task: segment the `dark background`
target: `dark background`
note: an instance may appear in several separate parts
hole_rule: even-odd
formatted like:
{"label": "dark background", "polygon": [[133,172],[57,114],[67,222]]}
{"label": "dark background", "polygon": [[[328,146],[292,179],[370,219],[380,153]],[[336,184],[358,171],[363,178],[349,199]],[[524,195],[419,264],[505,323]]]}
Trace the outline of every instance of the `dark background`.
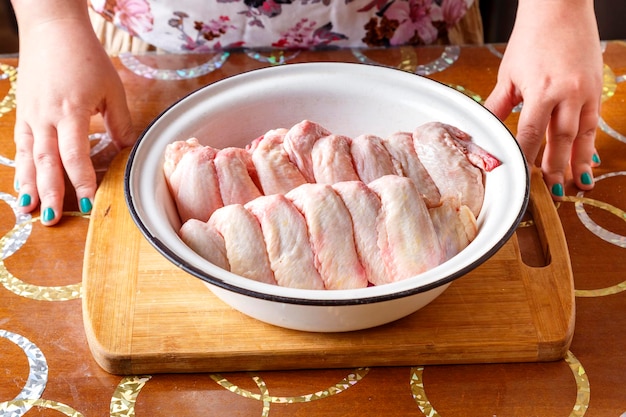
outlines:
{"label": "dark background", "polygon": [[17,27],[13,13],[11,4],[9,0],[0,0],[0,53],[12,53],[17,52],[18,45],[17,34]]}
{"label": "dark background", "polygon": [[[484,25],[485,38],[485,42],[489,43],[500,42],[506,42],[511,32],[514,20],[518,2],[517,0],[479,0],[480,7]],[[601,39],[605,40],[626,39],[626,0],[595,0],[595,7]],[[554,22],[554,24],[567,24],[576,25],[576,22]]]}
{"label": "dark background", "polygon": [[[485,35],[485,42],[489,43],[506,42],[511,32],[517,6],[517,0],[480,0],[480,7],[483,18]],[[626,39],[626,0],[596,0],[595,5],[601,38],[605,40],[620,39]],[[0,0],[0,53],[14,53],[18,51],[17,28],[9,0]],[[576,22],[554,22],[554,24],[567,24],[576,25]]]}

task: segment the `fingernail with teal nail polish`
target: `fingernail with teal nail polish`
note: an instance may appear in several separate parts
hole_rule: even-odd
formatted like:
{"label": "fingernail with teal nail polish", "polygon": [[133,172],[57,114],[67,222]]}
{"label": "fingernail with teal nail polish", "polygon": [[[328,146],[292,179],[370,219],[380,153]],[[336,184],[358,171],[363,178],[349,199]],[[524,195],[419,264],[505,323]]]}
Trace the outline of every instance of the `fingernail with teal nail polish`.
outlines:
{"label": "fingernail with teal nail polish", "polygon": [[551,191],[554,196],[561,197],[563,196],[563,188],[562,184],[558,183],[557,183],[552,186]]}
{"label": "fingernail with teal nail polish", "polygon": [[20,181],[16,180],[14,182],[14,189],[15,191],[19,191],[19,182]]}
{"label": "fingernail with teal nail polish", "polygon": [[591,185],[592,183],[592,178],[590,174],[586,172],[581,175],[581,183],[585,185]]}
{"label": "fingernail with teal nail polish", "polygon": [[89,198],[83,197],[85,198],[81,198],[79,202],[80,208],[81,213],[85,213],[83,214],[89,213],[92,209],[92,204]]}
{"label": "fingernail with teal nail polish", "polygon": [[19,203],[18,203],[20,207],[25,207],[31,204],[31,196],[28,194],[22,194],[19,199]]}
{"label": "fingernail with teal nail polish", "polygon": [[601,161],[597,153],[594,153],[592,156],[592,162],[596,164],[600,164],[601,162]]}
{"label": "fingernail with teal nail polish", "polygon": [[44,222],[49,222],[53,220],[54,220],[55,216],[54,210],[51,208],[47,208],[43,211],[43,215],[42,217]]}

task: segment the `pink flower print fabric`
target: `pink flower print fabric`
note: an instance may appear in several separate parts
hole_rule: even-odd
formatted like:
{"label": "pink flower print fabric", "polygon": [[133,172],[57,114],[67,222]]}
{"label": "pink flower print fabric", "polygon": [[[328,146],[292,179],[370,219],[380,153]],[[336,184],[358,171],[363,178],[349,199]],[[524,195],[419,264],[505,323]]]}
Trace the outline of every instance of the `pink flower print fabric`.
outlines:
{"label": "pink flower print fabric", "polygon": [[407,45],[424,45],[436,43],[447,43],[447,30],[460,21],[474,0],[213,0],[193,1],[169,0],[161,1],[139,0],[90,0],[92,9],[120,28],[161,49],[171,52],[206,52],[239,48],[265,48],[304,49],[324,47],[362,47]]}
{"label": "pink flower print fabric", "polygon": [[124,29],[130,34],[134,36],[140,36],[141,33],[147,33],[153,30],[153,17],[150,11],[150,6],[148,2],[144,0],[118,0],[107,6],[107,2],[95,0],[91,2],[93,10],[99,13],[119,27]]}

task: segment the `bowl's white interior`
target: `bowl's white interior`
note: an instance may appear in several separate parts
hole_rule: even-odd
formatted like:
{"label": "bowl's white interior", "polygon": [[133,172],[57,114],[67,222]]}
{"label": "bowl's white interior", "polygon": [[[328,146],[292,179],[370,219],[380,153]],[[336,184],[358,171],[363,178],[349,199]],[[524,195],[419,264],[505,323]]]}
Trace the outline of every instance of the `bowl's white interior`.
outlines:
{"label": "bowl's white interior", "polygon": [[[167,250],[193,267],[206,272],[205,278],[216,284],[221,281],[253,293],[267,293],[289,298],[313,300],[356,300],[414,291],[414,288],[447,282],[446,277],[460,270],[465,270],[484,260],[486,254],[503,244],[517,224],[527,202],[529,178],[523,156],[516,141],[506,127],[488,111],[466,95],[434,81],[398,70],[361,64],[329,63],[310,63],[285,65],[245,73],[205,87],[188,96],[163,113],[142,135],[129,160],[127,191],[130,205],[148,238],[167,245]],[[502,161],[503,165],[487,174],[485,200],[479,219],[479,235],[463,252],[449,261],[421,275],[396,283],[356,290],[318,291],[292,289],[263,284],[227,272],[206,261],[186,246],[177,235],[179,222],[162,173],[163,152],[168,143],[195,136],[203,143],[218,148],[229,146],[244,146],[268,130],[280,127],[290,127],[305,118],[319,123],[334,133],[352,136],[367,133],[385,136],[400,130],[410,131],[428,121],[439,121],[451,124],[471,134],[473,140]]]}

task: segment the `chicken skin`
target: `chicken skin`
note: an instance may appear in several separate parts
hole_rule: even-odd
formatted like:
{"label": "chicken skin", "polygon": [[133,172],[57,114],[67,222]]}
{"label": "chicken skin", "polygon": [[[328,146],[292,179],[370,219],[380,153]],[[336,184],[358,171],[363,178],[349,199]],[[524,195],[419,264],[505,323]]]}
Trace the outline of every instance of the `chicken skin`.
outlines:
{"label": "chicken skin", "polygon": [[305,184],[290,191],[286,196],[303,215],[306,222],[310,242],[315,258],[317,268],[327,289],[341,289],[362,288],[368,285],[367,277],[359,259],[353,236],[353,229],[351,217],[342,199],[338,196],[330,185],[318,184]]}
{"label": "chicken skin", "polygon": [[251,141],[245,148],[228,147],[220,150],[201,144],[197,138],[171,143],[165,150],[163,172],[183,225],[179,232],[181,239],[192,249],[215,265],[239,275],[263,282],[293,288],[323,290],[354,289],[397,282],[422,273],[452,258],[470,244],[478,234],[478,218],[484,199],[486,173],[500,165],[500,161],[472,141],[469,134],[453,126],[436,122],[427,123],[410,132],[398,132],[384,138],[367,133],[353,138],[332,133],[315,122],[304,120],[289,128],[273,129]]}

